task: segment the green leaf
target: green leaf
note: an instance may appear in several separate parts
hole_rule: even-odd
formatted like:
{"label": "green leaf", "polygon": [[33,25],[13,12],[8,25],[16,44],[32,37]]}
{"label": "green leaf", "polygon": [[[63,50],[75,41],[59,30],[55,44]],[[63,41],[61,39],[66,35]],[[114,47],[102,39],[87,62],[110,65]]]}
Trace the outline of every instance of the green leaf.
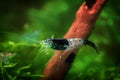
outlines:
{"label": "green leaf", "polygon": [[18,63],[11,63],[7,65],[4,65],[4,68],[8,68],[13,67]]}
{"label": "green leaf", "polygon": [[15,72],[18,74],[20,74],[22,70],[27,69],[31,67],[31,64],[20,68]]}
{"label": "green leaf", "polygon": [[9,43],[9,45],[15,46],[15,43],[11,41],[7,42]]}
{"label": "green leaf", "polygon": [[47,76],[43,75],[35,74],[37,75],[21,75],[23,76],[27,77],[25,76],[30,77],[41,77],[45,78]]}

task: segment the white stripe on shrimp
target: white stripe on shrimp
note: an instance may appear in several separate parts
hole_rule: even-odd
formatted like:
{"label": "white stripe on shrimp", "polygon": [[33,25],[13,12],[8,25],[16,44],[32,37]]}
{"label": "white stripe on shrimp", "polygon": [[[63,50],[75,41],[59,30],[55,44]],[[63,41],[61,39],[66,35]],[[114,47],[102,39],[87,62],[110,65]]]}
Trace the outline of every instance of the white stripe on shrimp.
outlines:
{"label": "white stripe on shrimp", "polygon": [[80,38],[69,38],[71,39],[67,39],[69,43],[69,45],[67,49],[65,50],[68,50],[78,48],[83,45],[84,45],[84,39]]}

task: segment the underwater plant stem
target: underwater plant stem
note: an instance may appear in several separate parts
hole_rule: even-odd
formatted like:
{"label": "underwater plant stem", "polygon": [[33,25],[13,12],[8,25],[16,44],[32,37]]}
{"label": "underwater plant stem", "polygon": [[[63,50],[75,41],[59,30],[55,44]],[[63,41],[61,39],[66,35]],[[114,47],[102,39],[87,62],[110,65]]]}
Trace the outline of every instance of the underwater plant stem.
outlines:
{"label": "underwater plant stem", "polygon": [[3,61],[2,63],[1,61],[1,68],[2,76],[3,80],[5,80],[4,71]]}
{"label": "underwater plant stem", "polygon": [[[104,6],[104,4],[105,4],[107,0],[85,0],[76,13],[76,17],[73,23],[68,31],[65,35],[64,38],[80,38],[87,39],[90,35],[94,27],[95,22]],[[47,76],[45,78],[41,78],[41,80],[64,80],[65,77],[71,66],[71,64],[72,64],[79,49],[71,49],[73,50],[63,51],[55,51],[55,54],[54,55],[49,62],[44,71],[43,74],[43,75]],[[59,70],[57,69],[58,67],[58,62],[59,64]],[[60,59],[61,54],[62,54],[62,58]],[[59,62],[60,61],[62,62]]]}
{"label": "underwater plant stem", "polygon": [[4,71],[9,79],[12,80],[16,80],[14,79],[13,79],[11,75],[10,76],[6,70],[5,68]]}

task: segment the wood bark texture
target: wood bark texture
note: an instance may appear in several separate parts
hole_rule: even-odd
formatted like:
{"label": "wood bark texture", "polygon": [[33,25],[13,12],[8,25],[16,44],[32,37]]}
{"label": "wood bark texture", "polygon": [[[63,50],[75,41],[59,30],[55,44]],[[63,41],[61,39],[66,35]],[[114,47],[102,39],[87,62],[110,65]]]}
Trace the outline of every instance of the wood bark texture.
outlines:
{"label": "wood bark texture", "polygon": [[[80,38],[87,39],[90,35],[94,27],[94,25],[103,7],[106,2],[106,0],[86,0],[80,7],[76,13],[76,15],[75,19],[67,33],[65,34],[64,38]],[[65,77],[71,66],[71,65],[73,62],[78,51],[78,49],[72,49],[74,50],[64,51],[55,51],[55,54],[54,55],[50,60],[48,64],[43,72],[43,76],[44,75],[46,76],[40,79],[41,80],[64,80]]]}

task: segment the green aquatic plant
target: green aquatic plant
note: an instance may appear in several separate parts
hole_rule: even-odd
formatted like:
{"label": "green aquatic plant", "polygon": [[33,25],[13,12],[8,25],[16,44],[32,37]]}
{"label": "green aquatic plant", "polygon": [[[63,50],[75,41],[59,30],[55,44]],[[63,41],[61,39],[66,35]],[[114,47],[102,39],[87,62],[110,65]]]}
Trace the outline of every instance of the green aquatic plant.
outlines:
{"label": "green aquatic plant", "polygon": [[[38,52],[39,53],[39,51],[40,51],[40,53],[42,52],[46,53],[46,55],[49,53],[47,51],[48,48],[46,48],[47,45],[45,45],[44,41],[39,41],[39,43],[37,43],[36,42],[32,44],[26,43],[26,42],[19,42],[18,44],[17,42],[9,41],[1,44],[1,47],[2,47],[3,51],[7,49],[7,52],[2,52],[0,53],[0,68],[1,68],[1,71],[0,71],[1,73],[0,73],[1,75],[0,75],[0,79],[4,80],[9,79],[9,80],[17,80],[17,79],[21,79],[26,77],[33,78],[37,77],[38,79],[39,77],[46,77],[44,75],[36,74],[36,73],[32,73],[32,72],[30,72],[31,67],[34,67],[34,66],[32,66],[35,63],[31,63],[30,60],[29,61],[27,59],[35,58],[35,56],[37,57],[38,55],[40,55],[40,54],[36,54],[36,55],[34,55],[31,53],[31,56],[30,56],[31,58],[28,57],[26,57],[26,61],[24,61],[25,62],[25,64],[23,62],[22,67],[20,62],[21,62],[21,60],[23,59],[23,57],[25,57],[24,54],[22,54],[22,51],[23,53],[26,53],[26,52],[23,52],[23,51],[27,51],[28,53],[29,51],[27,51],[28,50],[32,48],[33,49],[33,47],[35,52]],[[10,70],[10,69],[14,69],[14,70]],[[43,68],[45,64],[43,65]],[[21,53],[20,55],[19,53]],[[33,55],[33,57],[31,57]],[[30,62],[29,64],[28,62]],[[42,49],[40,50],[40,49]],[[27,65],[27,66],[26,65]]]}

